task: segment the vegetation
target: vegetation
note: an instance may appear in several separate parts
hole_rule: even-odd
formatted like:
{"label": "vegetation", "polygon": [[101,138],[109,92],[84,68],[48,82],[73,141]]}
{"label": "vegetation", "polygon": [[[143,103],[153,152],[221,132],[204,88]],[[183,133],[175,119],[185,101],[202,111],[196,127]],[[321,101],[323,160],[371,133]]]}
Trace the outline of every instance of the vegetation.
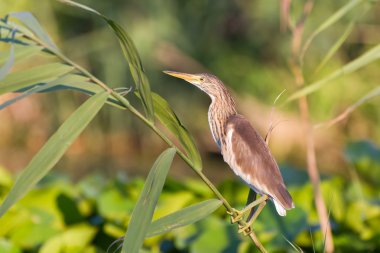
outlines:
{"label": "vegetation", "polygon": [[[380,150],[371,141],[353,141],[344,143],[345,165],[350,173],[347,177],[327,176],[320,184],[315,157],[314,139],[315,127],[323,128],[345,119],[361,104],[380,94],[378,86],[358,98],[341,115],[325,124],[313,125],[311,114],[316,114],[316,119],[332,117],[329,113],[322,115],[323,110],[332,105],[341,92],[330,95],[332,88],[326,85],[355,72],[380,58],[380,46],[376,45],[364,50],[331,71],[324,72],[334,56],[349,36],[362,16],[378,6],[376,1],[351,0],[314,28],[303,42],[306,20],[311,14],[314,1],[306,1],[302,10],[298,11],[295,5],[291,12],[290,1],[282,1],[282,25],[291,31],[291,53],[287,56],[290,71],[294,76],[287,79],[298,87],[282,104],[286,105],[295,100],[299,101],[302,122],[306,127],[307,160],[310,183],[307,174],[294,170],[294,166],[282,166],[282,172],[298,207],[283,219],[276,216],[273,207],[267,208],[254,225],[254,232],[246,238],[238,236],[235,225],[230,225],[227,212],[243,205],[248,191],[245,186],[233,181],[227,181],[216,187],[204,173],[200,152],[193,138],[165,99],[152,91],[136,47],[127,33],[117,22],[88,7],[71,1],[64,2],[91,13],[103,19],[116,35],[130,70],[130,81],[134,83],[133,87],[112,88],[93,74],[71,59],[59,49],[32,14],[25,12],[11,13],[2,19],[0,25],[0,40],[2,48],[8,48],[0,56],[0,94],[16,93],[16,96],[7,97],[0,106],[2,110],[32,94],[72,90],[89,96],[63,123],[34,156],[13,183],[13,177],[4,169],[0,171],[0,195],[3,199],[0,209],[0,250],[6,252],[135,252],[141,250],[149,252],[251,252],[256,249],[272,251],[333,251],[376,251],[380,246],[378,240],[379,234],[380,210],[377,179],[380,173]],[[75,184],[52,175],[45,177],[100,111],[107,104],[137,118],[170,147],[159,156],[151,168],[145,181],[121,176],[113,180],[108,181],[97,175],[90,176]],[[325,52],[324,57],[317,57],[319,53],[308,54],[319,35],[348,15],[349,21],[346,27]],[[187,179],[179,182],[166,178],[176,153],[197,175],[199,181]],[[228,82],[239,77],[227,69],[223,72]],[[370,114],[371,121],[378,122],[377,109],[374,114]],[[38,64],[31,66],[26,64],[37,60]],[[332,227],[333,241],[328,233]],[[317,94],[308,102],[307,98],[313,94]],[[226,50],[226,56],[234,55]],[[326,95],[329,99],[322,104]],[[218,71],[218,63],[213,70]],[[257,93],[267,93],[265,89]],[[321,189],[323,196],[318,196]]]}

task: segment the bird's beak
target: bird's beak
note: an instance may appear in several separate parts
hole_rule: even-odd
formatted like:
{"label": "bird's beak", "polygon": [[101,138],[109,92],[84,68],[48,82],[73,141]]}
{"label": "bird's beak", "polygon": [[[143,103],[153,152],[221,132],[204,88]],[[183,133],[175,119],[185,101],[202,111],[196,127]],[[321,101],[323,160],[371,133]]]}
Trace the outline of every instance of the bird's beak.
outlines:
{"label": "bird's beak", "polygon": [[162,71],[166,74],[179,78],[191,83],[198,82],[199,80],[199,76],[191,74],[184,73],[171,71]]}

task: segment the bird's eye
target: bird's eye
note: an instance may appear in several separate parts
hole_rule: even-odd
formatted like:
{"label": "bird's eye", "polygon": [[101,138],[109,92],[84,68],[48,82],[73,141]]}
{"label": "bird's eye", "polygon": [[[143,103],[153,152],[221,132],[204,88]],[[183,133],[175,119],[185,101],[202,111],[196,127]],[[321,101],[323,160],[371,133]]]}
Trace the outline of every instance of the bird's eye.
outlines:
{"label": "bird's eye", "polygon": [[204,78],[202,77],[199,79],[202,83],[204,80]]}

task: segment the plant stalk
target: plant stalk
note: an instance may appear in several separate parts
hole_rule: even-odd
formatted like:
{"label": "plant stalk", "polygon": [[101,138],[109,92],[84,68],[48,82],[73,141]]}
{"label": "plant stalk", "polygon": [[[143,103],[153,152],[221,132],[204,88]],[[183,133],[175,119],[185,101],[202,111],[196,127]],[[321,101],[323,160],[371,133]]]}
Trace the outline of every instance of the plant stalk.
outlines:
{"label": "plant stalk", "polygon": [[[320,178],[317,164],[315,147],[314,143],[313,128],[311,124],[307,97],[305,96],[299,98],[299,107],[304,128],[304,133],[306,141],[306,149],[307,169],[310,180],[313,187],[313,194],[315,199],[315,203],[321,227],[321,231],[325,239],[323,252],[332,253],[334,250],[334,246],[330,223],[325,203],[322,194],[320,186]],[[301,87],[305,85],[304,77],[302,71],[302,66],[304,53],[301,49],[305,23],[313,7],[314,0],[309,0],[305,3],[302,16],[292,33],[292,58],[290,62],[290,65],[297,87]],[[305,44],[306,48],[309,44]]]}
{"label": "plant stalk", "polygon": [[[82,73],[92,81],[107,91],[127,109],[138,118],[152,130],[166,143],[171,147],[175,148],[176,152],[183,161],[191,167],[194,172],[198,175],[209,188],[222,203],[226,209],[228,213],[234,213],[234,210],[227,200],[223,196],[211,181],[207,177],[203,172],[195,168],[192,162],[171,140],[158,128],[150,121],[146,118],[122,96],[118,93],[109,87],[103,82],[96,77],[84,68],[77,64],[57,50],[50,49],[44,42],[33,36],[23,34],[24,37],[31,40],[40,45],[56,56],[64,62],[74,67],[78,71]],[[248,235],[253,242],[260,251],[260,252],[265,253],[267,252],[264,247],[258,239],[256,235],[253,230]],[[242,221],[239,221],[238,224],[244,227],[245,223]]]}

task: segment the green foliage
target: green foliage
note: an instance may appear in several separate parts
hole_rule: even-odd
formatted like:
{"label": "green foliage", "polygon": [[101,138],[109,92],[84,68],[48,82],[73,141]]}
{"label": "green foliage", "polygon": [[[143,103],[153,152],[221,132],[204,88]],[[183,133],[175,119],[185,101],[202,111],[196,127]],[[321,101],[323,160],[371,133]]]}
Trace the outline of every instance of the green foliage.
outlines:
{"label": "green foliage", "polygon": [[72,114],[62,125],[57,131],[46,143],[39,152],[34,157],[29,164],[23,171],[0,207],[0,217],[17,201],[21,198],[41,179],[45,176],[48,172],[59,160],[74,141],[95,116],[102,107],[107,99],[109,95],[106,91],[95,95],[89,99]]}
{"label": "green foliage", "polygon": [[129,64],[131,73],[138,90],[143,102],[144,108],[148,118],[152,121],[154,120],[154,111],[149,82],[144,71],[140,57],[134,44],[132,40],[123,28],[119,24],[103,15],[97,11],[87,6],[68,0],[59,0],[68,4],[98,15],[104,19],[109,25],[113,30],[118,38],[123,52],[126,59]]}
{"label": "green foliage", "polygon": [[141,194],[132,214],[131,220],[123,243],[122,252],[138,252],[142,245],[150,225],[158,199],[160,195],[165,182],[165,180],[175,154],[175,149],[172,148],[167,150],[159,156],[152,168],[145,182],[145,184]]}
{"label": "green foliage", "polygon": [[202,163],[200,155],[198,150],[193,139],[186,128],[185,128],[169,105],[167,101],[157,94],[152,92],[152,96],[155,110],[155,114],[159,121],[163,124],[178,138],[186,152],[188,156],[191,160],[193,162],[194,166],[197,170],[202,170]]}
{"label": "green foliage", "polygon": [[[10,24],[7,17],[1,21],[0,28],[11,31],[12,37],[5,37],[0,40],[11,45],[11,49],[7,60],[2,58],[3,65],[1,69],[1,83],[2,93],[24,91],[22,94],[3,103],[0,108],[4,108],[31,94],[44,91],[54,91],[62,89],[72,89],[93,95],[72,114],[34,157],[18,178],[0,206],[0,216],[4,215],[12,205],[23,197],[47,174],[63,155],[70,145],[79,135],[108,100],[111,105],[128,109],[142,120],[164,139],[169,145],[174,146],[161,155],[153,166],[146,181],[145,186],[135,207],[123,243],[122,252],[136,252],[140,249],[149,230],[154,211],[172,161],[176,152],[200,173],[201,165],[200,157],[192,138],[164,99],[156,95],[156,104],[161,110],[156,114],[163,124],[173,131],[180,140],[188,154],[189,159],[165,137],[155,126],[152,118],[154,114],[149,85],[136,49],[126,32],[116,23],[88,7],[83,6],[70,1],[64,1],[73,5],[97,14],[104,18],[113,29],[119,39],[126,57],[130,64],[131,71],[148,117],[144,118],[126,99],[103,83],[83,68],[73,62],[61,53],[33,16],[29,13],[16,13],[11,15],[28,26],[26,27]],[[41,248],[41,252],[61,252],[62,250],[72,252],[83,252],[87,243],[96,235],[96,230],[85,225],[73,226],[61,235],[55,235],[55,230],[48,230],[46,224],[21,230],[15,235],[26,248],[39,243],[48,239],[48,235],[54,236]],[[158,220],[150,231],[150,235],[163,233],[195,222],[208,215],[220,206],[221,202],[206,202],[188,208]],[[7,75],[15,61],[14,48],[14,42],[25,47],[39,45],[55,57],[55,62],[40,65],[30,69],[17,71]],[[57,198],[57,206],[64,212],[63,219],[67,225],[77,224],[83,221],[83,216],[73,200],[67,195],[62,193]],[[109,204],[121,198],[115,191],[109,194],[100,198],[100,210],[106,217],[115,217],[115,210],[120,212],[128,207],[128,202],[121,201],[117,206]],[[22,240],[29,231],[33,234],[26,240]],[[40,48],[32,51],[39,54]],[[18,59],[24,54],[18,53]],[[111,226],[107,227],[115,231]],[[194,213],[199,211],[203,213]]]}
{"label": "green foliage", "polygon": [[180,227],[192,224],[208,216],[212,213],[218,208],[222,205],[221,201],[216,199],[211,200],[207,200],[197,204],[190,206],[179,211],[166,216],[159,219],[153,222],[149,228],[147,235],[147,237],[150,237],[162,234],[177,228]]}
{"label": "green foliage", "polygon": [[333,80],[344,75],[346,75],[358,70],[359,69],[366,66],[371,63],[375,61],[380,59],[380,44],[372,48],[356,59],[350,62],[344,66],[318,81],[314,82],[306,87],[296,92],[289,97],[288,101],[294,100],[301,97],[309,94],[321,88],[328,83]]}
{"label": "green foliage", "polygon": [[[69,89],[92,96],[70,116],[34,157],[11,188],[11,178],[4,170],[0,170],[0,196],[4,198],[0,210],[0,252],[104,252],[114,240],[118,249],[123,245],[123,252],[153,251],[172,252],[253,252],[252,243],[239,237],[234,226],[230,225],[224,213],[210,216],[222,203],[229,210],[229,203],[223,198],[242,200],[246,199],[246,186],[230,182],[221,185],[221,195],[202,172],[202,161],[193,139],[165,99],[150,91],[150,85],[137,50],[131,38],[119,24],[91,8],[68,0],[61,1],[97,15],[105,20],[117,37],[129,66],[146,117],[141,114],[129,101],[83,68],[64,56],[32,14],[25,12],[11,14],[0,21],[0,42],[9,46],[9,52],[0,52],[0,94],[15,92],[22,94],[0,104],[0,110],[32,94]],[[119,109],[127,109],[160,136],[171,148],[162,154],[151,169],[146,181],[136,180],[106,182],[101,178],[95,176],[84,180],[77,185],[64,181],[40,181],[55,165],[70,145],[80,134],[106,102]],[[337,251],[345,252],[349,250],[368,251],[379,248],[380,207],[378,201],[379,149],[367,141],[347,145],[346,158],[357,171],[358,176],[352,176],[352,184],[338,177],[326,179],[322,183],[323,192],[329,204]],[[269,251],[288,251],[299,246],[307,251],[315,248],[319,251],[323,250],[324,239],[321,235],[313,200],[313,193],[310,183],[294,185],[291,189],[297,208],[281,220],[272,208],[266,208],[255,225],[255,231],[260,231],[259,237]],[[323,88],[328,82],[356,71],[380,58],[379,44],[365,53],[303,89],[292,94],[288,101],[304,96]],[[194,180],[180,184],[169,181],[165,187],[176,189],[162,192],[170,165],[176,152],[203,180],[206,184]],[[314,39],[358,6],[370,1],[351,0],[314,29],[304,46],[301,60]],[[353,28],[353,19],[344,32],[330,48],[315,71],[321,70],[343,44]],[[154,116],[172,133],[182,147],[175,146],[154,123]],[[43,60],[30,69],[18,68],[24,60],[32,56]],[[350,108],[354,108],[380,93],[377,87]],[[129,227],[122,243],[116,240],[124,235],[125,227]],[[211,199],[210,189],[216,194],[219,200]],[[16,202],[15,208],[8,210]],[[199,221],[209,216],[208,220]],[[196,39],[200,37],[197,30]]]}
{"label": "green foliage", "polygon": [[[37,251],[53,253],[57,252],[105,252],[110,244],[122,236],[133,215],[132,211],[144,187],[144,181],[140,179],[129,179],[123,176],[110,180],[98,175],[90,175],[75,184],[57,176],[48,178],[18,203],[0,221],[0,252],[23,252],[27,249]],[[147,232],[147,236],[154,236],[144,241],[144,248],[149,253],[161,247],[161,252],[232,252],[247,253],[253,251],[252,243],[234,233],[235,227],[229,224],[224,212],[216,212],[213,216],[208,215],[221,205],[219,200],[208,200],[210,194],[200,191],[196,194],[189,194],[192,188],[202,188],[202,182],[191,180],[179,183],[168,179],[154,212],[161,215],[155,217]],[[337,252],[366,252],[380,247],[378,226],[380,225],[380,208],[377,202],[379,187],[377,182],[368,181],[360,169],[364,165],[359,161],[367,160],[366,165],[373,170],[379,171],[380,165],[377,154],[379,148],[368,142],[361,141],[347,145],[346,153],[351,165],[358,171],[361,179],[355,179],[351,182],[339,177],[329,178],[322,181],[322,188],[331,216]],[[292,250],[286,239],[300,247],[306,252],[312,252],[313,244],[317,252],[321,252],[323,240],[318,233],[319,228],[313,201],[312,191],[309,183],[289,187],[297,206],[283,218],[279,218],[273,206],[269,204],[255,224],[260,239],[269,251],[284,252]],[[228,181],[218,186],[225,197],[232,188],[236,199],[246,199],[247,188],[238,181]],[[0,182],[0,197],[4,195],[10,185],[11,176],[2,168],[0,174],[4,180]],[[188,223],[188,219],[200,219],[207,216],[209,218],[196,222],[192,220]],[[283,174],[291,173],[290,169],[282,168]],[[119,246],[120,242],[112,247],[111,252]]]}

